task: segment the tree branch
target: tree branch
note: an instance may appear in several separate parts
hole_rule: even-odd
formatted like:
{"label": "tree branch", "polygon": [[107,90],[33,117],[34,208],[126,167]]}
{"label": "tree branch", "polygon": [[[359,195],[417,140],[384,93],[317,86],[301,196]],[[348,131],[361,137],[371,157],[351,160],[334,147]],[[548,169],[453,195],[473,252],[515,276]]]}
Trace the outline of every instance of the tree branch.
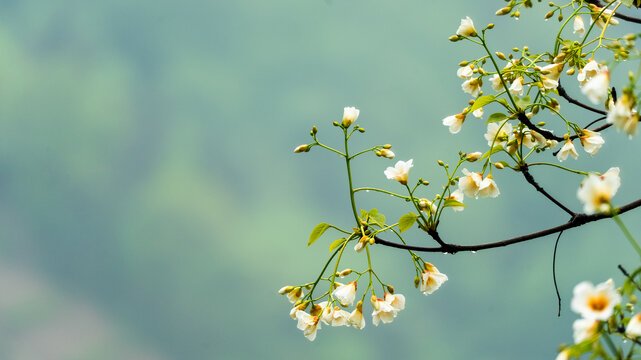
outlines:
{"label": "tree branch", "polygon": [[593,107],[583,103],[571,97],[562,86],[559,79],[559,83],[557,87],[557,90],[560,96],[570,103],[571,103],[585,109],[596,113],[602,115],[607,115],[607,112]]}
{"label": "tree branch", "polygon": [[518,120],[529,128],[529,129],[534,130],[539,133],[544,137],[549,140],[555,140],[560,142],[561,141],[566,140],[562,137],[561,137],[554,135],[551,131],[539,128],[531,122],[531,121],[524,113],[520,112],[518,114]]}
{"label": "tree branch", "polygon": [[[500,241],[475,245],[461,245],[449,244],[439,247],[428,247],[400,244],[388,241],[376,236],[374,243],[390,247],[421,252],[441,252],[454,254],[454,253],[466,251],[477,251],[506,246],[542,237],[586,224],[606,218],[612,218],[611,214],[595,214],[591,215],[583,214],[576,214],[571,220],[564,224],[560,225],[536,232]],[[614,210],[617,214],[622,214],[641,206],[641,199],[639,199]]]}
{"label": "tree branch", "polygon": [[[614,14],[614,17],[630,22],[635,23],[641,24],[641,19],[636,17],[629,16],[624,14],[620,14],[618,12]],[[604,7],[603,6],[598,0],[587,0],[584,2],[588,3],[593,4],[600,7]]]}
{"label": "tree branch", "polygon": [[519,168],[524,176],[527,182],[531,184],[535,189],[572,217],[576,216],[576,213],[571,210],[564,205],[552,196],[539,185],[530,173],[529,170],[528,165],[524,163]]}

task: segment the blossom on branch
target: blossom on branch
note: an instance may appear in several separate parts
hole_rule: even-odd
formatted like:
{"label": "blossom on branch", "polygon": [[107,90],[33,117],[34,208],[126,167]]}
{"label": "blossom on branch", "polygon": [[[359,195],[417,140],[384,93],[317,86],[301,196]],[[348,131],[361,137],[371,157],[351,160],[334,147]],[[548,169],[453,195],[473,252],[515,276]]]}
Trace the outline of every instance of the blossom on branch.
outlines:
{"label": "blossom on branch", "polygon": [[590,101],[594,104],[598,104],[603,103],[606,99],[608,95],[609,91],[609,82],[610,78],[609,71],[605,70],[600,72],[586,83],[582,89],[582,93],[587,96]]}
{"label": "blossom on branch", "polygon": [[462,79],[468,79],[472,77],[473,73],[473,69],[472,65],[466,65],[468,66],[460,67],[457,71],[457,76]]}
{"label": "blossom on branch", "polygon": [[611,279],[599,284],[595,287],[592,283],[585,281],[576,285],[573,291],[573,298],[571,302],[571,309],[575,312],[579,314],[585,319],[606,321],[613,313],[613,308],[621,302],[621,297],[616,291],[613,280]]}
{"label": "blossom on branch", "polygon": [[352,305],[355,298],[355,294],[357,287],[355,280],[345,285],[339,283],[335,283],[339,285],[333,292],[332,295],[340,301],[344,305]]}
{"label": "blossom on branch", "polygon": [[454,134],[458,133],[461,129],[463,122],[465,121],[466,115],[465,113],[458,113],[460,114],[452,115],[447,117],[442,120],[443,125],[448,126],[449,128],[450,133]]}
{"label": "blossom on branch", "polygon": [[635,338],[640,337],[641,335],[641,313],[638,313],[631,317],[629,322],[626,328],[625,333],[628,337]]}
{"label": "blossom on branch", "polygon": [[448,276],[440,272],[435,266],[427,262],[423,265],[425,269],[421,276],[420,287],[420,291],[425,295],[431,294],[439,288],[444,282],[448,280]]}
{"label": "blossom on branch", "polygon": [[586,340],[593,338],[598,333],[599,329],[599,321],[591,319],[585,319],[581,318],[574,321],[573,326],[573,339],[576,344],[580,343]]}
{"label": "blossom on branch", "polygon": [[478,198],[479,189],[483,179],[481,173],[470,173],[467,169],[463,168],[462,173],[466,176],[459,178],[459,188],[466,196]]}
{"label": "blossom on branch", "polygon": [[476,97],[479,93],[481,89],[482,83],[480,79],[478,78],[471,78],[462,83],[461,87],[464,92],[469,94],[474,97]]}
{"label": "blossom on branch", "polygon": [[614,105],[609,107],[606,121],[614,126],[618,131],[622,130],[630,137],[636,134],[639,120],[639,115],[636,110],[633,108],[636,101],[633,95],[625,91],[624,93],[617,101]]}
{"label": "blossom on branch", "polygon": [[585,27],[584,22],[581,16],[577,15],[574,19],[573,24],[573,33],[577,33],[579,36],[583,36],[585,31]]}
{"label": "blossom on branch", "polygon": [[605,142],[600,133],[585,129],[583,129],[580,138],[581,143],[583,146],[585,151],[591,155],[595,155],[599,151],[601,147]]}
{"label": "blossom on branch", "polygon": [[557,154],[557,159],[561,162],[567,159],[568,155],[571,155],[574,159],[578,159],[578,154],[571,140],[567,139],[564,144]]}
{"label": "blossom on branch", "polygon": [[357,120],[358,116],[359,116],[360,110],[354,107],[345,107],[344,110],[343,118],[342,123],[343,127],[348,128],[353,122]]}
{"label": "blossom on branch", "polygon": [[493,198],[497,197],[500,193],[496,183],[493,179],[492,175],[491,174],[486,177],[486,178],[482,180],[481,184],[479,186],[479,194],[483,197],[489,197]]}
{"label": "blossom on branch", "polygon": [[585,180],[582,183],[577,193],[577,196],[584,205],[584,212],[587,214],[602,213],[606,213],[610,211],[611,207],[610,200],[616,193],[620,186],[619,167],[612,167],[601,176],[594,174],[589,174]]}
{"label": "blossom on branch", "polygon": [[309,340],[312,341],[316,338],[316,334],[317,330],[321,328],[321,326],[319,322],[319,318],[317,316],[313,316],[303,311],[299,310],[296,313],[296,317],[298,321],[297,328],[303,331],[304,336]]}
{"label": "blossom on branch", "polygon": [[402,184],[407,184],[407,180],[409,171],[413,166],[413,159],[406,162],[402,161],[397,162],[394,167],[388,167],[384,172],[387,178],[399,181]]}
{"label": "blossom on branch", "polygon": [[465,16],[467,17],[465,19],[461,19],[460,25],[457,30],[456,34],[461,36],[468,37],[472,37],[477,36],[477,32],[474,26],[473,22],[469,16]]}

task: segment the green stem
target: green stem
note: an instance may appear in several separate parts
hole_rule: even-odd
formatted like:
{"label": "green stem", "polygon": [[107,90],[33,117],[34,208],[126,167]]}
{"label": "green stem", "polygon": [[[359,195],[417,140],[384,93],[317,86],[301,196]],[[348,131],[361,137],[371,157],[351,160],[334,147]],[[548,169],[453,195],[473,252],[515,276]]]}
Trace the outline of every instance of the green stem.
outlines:
{"label": "green stem", "polygon": [[639,255],[641,258],[641,248],[636,241],[625,225],[620,218],[616,213],[613,213],[613,218],[624,234],[630,243]]}
{"label": "green stem", "polygon": [[361,191],[369,191],[369,190],[383,193],[397,197],[407,200],[411,199],[409,197],[391,192],[384,190],[376,188],[370,187],[362,187],[360,188],[353,189],[354,194],[355,193]]}
{"label": "green stem", "polygon": [[351,159],[349,155],[348,144],[348,139],[347,130],[343,128],[344,134],[345,157],[349,186],[349,192],[351,205],[355,221],[360,228],[361,226],[357,212],[355,202],[353,186],[351,171],[351,167],[350,163]]}
{"label": "green stem", "polygon": [[590,173],[582,171],[570,169],[560,165],[552,163],[536,162],[534,163],[529,163],[528,166],[545,165],[556,167],[567,171],[581,175],[587,175]]}

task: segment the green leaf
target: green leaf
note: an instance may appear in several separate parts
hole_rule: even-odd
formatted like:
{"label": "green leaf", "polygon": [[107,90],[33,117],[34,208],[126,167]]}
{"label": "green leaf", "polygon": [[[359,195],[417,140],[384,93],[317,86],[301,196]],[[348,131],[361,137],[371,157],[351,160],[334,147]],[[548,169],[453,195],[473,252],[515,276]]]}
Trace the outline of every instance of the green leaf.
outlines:
{"label": "green leaf", "polygon": [[633,0],[622,0],[622,5],[623,3],[626,7],[630,8],[633,4]]}
{"label": "green leaf", "polygon": [[369,218],[377,225],[382,228],[385,226],[386,219],[384,215],[379,213],[377,209],[373,209],[367,214],[369,214]]}
{"label": "green leaf", "polygon": [[363,209],[360,210],[361,218],[362,220],[366,221],[367,219],[367,217],[368,213]]}
{"label": "green leaf", "polygon": [[331,243],[329,248],[329,252],[331,252],[336,248],[339,246],[341,246],[346,240],[345,238],[341,238],[336,240]]}
{"label": "green leaf", "polygon": [[496,99],[494,95],[486,95],[480,97],[476,99],[474,103],[471,107],[469,111],[470,112],[474,111],[479,108],[480,108],[492,102]]}
{"label": "green leaf", "polygon": [[481,158],[482,159],[501,151],[504,149],[503,145],[496,145],[489,151],[484,154]]}
{"label": "green leaf", "polygon": [[325,223],[320,223],[313,229],[310,235],[308,243],[308,247],[312,245],[319,237],[323,235],[323,234],[330,226],[329,224]]}
{"label": "green leaf", "polygon": [[517,97],[515,101],[517,106],[522,109],[527,107],[531,102],[531,100],[530,96],[527,96],[527,95],[520,98]]}
{"label": "green leaf", "polygon": [[506,115],[502,113],[495,113],[490,115],[485,123],[487,124],[501,121],[507,118],[507,115]]}
{"label": "green leaf", "polygon": [[466,205],[456,200],[452,199],[446,199],[443,206],[446,207],[467,207]]}
{"label": "green leaf", "polygon": [[401,233],[407,230],[412,227],[412,226],[416,221],[418,217],[419,216],[413,213],[402,215],[398,222],[399,230]]}

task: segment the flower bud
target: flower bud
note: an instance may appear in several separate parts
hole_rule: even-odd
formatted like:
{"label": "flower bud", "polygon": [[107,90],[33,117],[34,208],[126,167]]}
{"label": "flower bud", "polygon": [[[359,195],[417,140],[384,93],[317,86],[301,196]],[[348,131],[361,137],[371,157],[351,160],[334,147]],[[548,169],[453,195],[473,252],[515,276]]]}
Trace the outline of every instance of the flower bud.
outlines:
{"label": "flower bud", "polygon": [[386,149],[391,149],[392,147],[392,145],[390,144],[387,144],[383,145],[383,148]]}
{"label": "flower bud", "polygon": [[391,294],[394,294],[394,287],[392,285],[388,285],[387,287],[387,291]]}
{"label": "flower bud", "polygon": [[346,269],[340,272],[339,275],[342,278],[351,274],[352,273],[352,269],[348,269],[350,268]]}
{"label": "flower bud", "polygon": [[562,14],[560,13],[557,19],[558,19],[558,20],[560,23],[563,19],[564,18]]}
{"label": "flower bud", "polygon": [[511,8],[509,7],[503,7],[495,12],[495,15],[500,16],[508,14],[511,10]]}
{"label": "flower bud", "polygon": [[360,110],[354,107],[345,107],[344,110],[343,118],[342,123],[343,127],[348,128],[353,122],[357,120],[358,116],[359,116]]}
{"label": "flower bud", "polygon": [[553,59],[553,63],[557,64],[563,62],[567,54],[563,52],[561,52]]}
{"label": "flower bud", "polygon": [[500,59],[503,60],[507,60],[506,56],[501,52],[495,52],[496,56]]}
{"label": "flower bud", "polygon": [[491,23],[487,25],[487,29],[493,29],[495,25],[494,23]]}
{"label": "flower bud", "polygon": [[339,123],[335,121],[332,123],[334,126],[339,126]]}
{"label": "flower bud", "polygon": [[445,164],[442,160],[438,160],[437,162],[439,166],[444,166]]}
{"label": "flower bud", "polygon": [[317,304],[314,304],[310,310],[310,315],[315,316],[319,316],[322,311],[323,310],[321,306]]}
{"label": "flower bud", "polygon": [[637,299],[636,295],[630,295],[629,298],[629,302],[633,303],[634,305],[637,301]]}
{"label": "flower bud", "polygon": [[295,288],[292,286],[286,286],[279,289],[278,293],[282,295],[282,294],[286,294],[292,291]]}
{"label": "flower bud", "polygon": [[460,37],[457,35],[453,35],[448,38],[448,40],[452,42],[456,42],[460,40]]}
{"label": "flower bud", "polygon": [[359,126],[358,130],[360,133],[364,133],[366,130],[364,128],[360,127]]}
{"label": "flower bud", "polygon": [[379,156],[384,157],[389,159],[393,159],[395,156],[394,152],[390,151],[392,150],[384,149],[382,149],[377,152],[378,157]]}
{"label": "flower bud", "polygon": [[313,126],[312,131],[313,134],[317,134],[318,130],[316,126]]}
{"label": "flower bud", "polygon": [[307,152],[309,151],[309,145],[307,144],[302,144],[295,148],[294,153],[298,153]]}
{"label": "flower bud", "polygon": [[481,158],[482,154],[481,152],[474,152],[472,153],[471,153],[466,156],[466,160],[469,162],[474,162]]}
{"label": "flower bud", "polygon": [[546,19],[546,20],[550,18],[554,15],[554,11],[548,11],[550,12],[546,13],[544,19]]}
{"label": "flower bud", "polygon": [[375,243],[375,237],[370,237],[369,240],[369,244],[372,245]]}
{"label": "flower bud", "polygon": [[415,288],[419,288],[418,287],[420,283],[420,279],[417,275],[414,279],[414,284]]}
{"label": "flower bud", "polygon": [[427,186],[431,183],[430,182],[426,180],[422,182],[422,185]]}
{"label": "flower bud", "polygon": [[566,72],[567,75],[573,75],[575,73],[575,69],[574,67],[569,69]]}
{"label": "flower bud", "polygon": [[495,168],[500,169],[504,169],[504,165],[502,163],[498,162],[494,164]]}

